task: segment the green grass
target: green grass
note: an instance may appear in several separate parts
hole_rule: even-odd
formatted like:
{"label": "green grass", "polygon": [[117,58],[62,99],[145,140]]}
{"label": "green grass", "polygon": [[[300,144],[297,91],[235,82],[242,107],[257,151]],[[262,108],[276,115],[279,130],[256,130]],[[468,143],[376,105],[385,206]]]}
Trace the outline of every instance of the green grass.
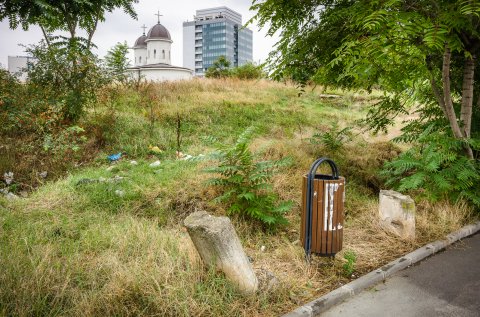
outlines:
{"label": "green grass", "polygon": [[[78,167],[71,166],[66,173],[56,173],[54,164],[46,164],[54,178],[32,191],[28,198],[9,201],[0,196],[0,315],[39,316],[277,316],[348,281],[343,273],[342,260],[315,259],[312,265],[305,263],[302,249],[298,244],[302,178],[313,160],[321,156],[329,156],[337,161],[342,175],[347,177],[347,187],[345,247],[357,253],[356,271],[361,273],[381,265],[397,255],[459,226],[466,218],[445,208],[442,230],[430,226],[435,220],[420,222],[420,238],[409,245],[380,231],[372,220],[376,212],[375,192],[382,183],[375,174],[382,163],[398,154],[397,149],[389,143],[368,143],[360,136],[333,152],[308,140],[314,133],[328,131],[334,122],[341,127],[350,126],[365,113],[365,108],[376,96],[344,94],[334,99],[323,98],[318,90],[310,91],[299,97],[294,87],[262,81],[244,82],[232,80],[196,80],[188,82],[157,84],[138,91],[119,90],[115,100],[103,100],[88,112],[80,124],[90,138],[81,150],[92,154]],[[294,200],[294,207],[287,217],[291,223],[273,234],[262,231],[259,225],[234,217],[233,222],[248,255],[254,259],[253,268],[271,270],[281,282],[277,289],[248,296],[241,295],[222,275],[203,266],[182,224],[183,219],[191,212],[201,209],[217,215],[225,214],[225,206],[211,202],[217,193],[203,182],[208,176],[200,171],[207,163],[176,160],[176,113],[181,115],[181,152],[196,155],[212,150],[202,137],[213,136],[224,142],[231,142],[250,125],[256,125],[258,133],[251,147],[265,159],[293,158],[293,164],[275,176],[273,187],[282,200]],[[109,171],[106,154],[125,152],[126,156]],[[0,167],[0,174],[11,169],[21,177],[22,170],[9,160]],[[152,155],[149,145],[161,147],[162,154]],[[162,164],[154,169],[148,165],[158,159]],[[73,157],[66,155],[54,159],[65,162]],[[433,205],[424,210],[436,210]],[[138,165],[129,164],[134,158]]]}

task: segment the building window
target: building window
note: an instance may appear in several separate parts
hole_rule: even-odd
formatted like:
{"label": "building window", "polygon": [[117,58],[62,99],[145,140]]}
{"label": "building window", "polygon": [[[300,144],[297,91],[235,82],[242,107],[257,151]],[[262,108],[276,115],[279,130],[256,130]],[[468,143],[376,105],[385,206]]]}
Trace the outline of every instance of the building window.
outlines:
{"label": "building window", "polygon": [[162,50],[162,58],[165,59],[165,50]]}
{"label": "building window", "polygon": [[139,63],[141,63],[142,59],[140,55],[139,59]]}
{"label": "building window", "polygon": [[156,49],[154,49],[154,59],[156,59]]}

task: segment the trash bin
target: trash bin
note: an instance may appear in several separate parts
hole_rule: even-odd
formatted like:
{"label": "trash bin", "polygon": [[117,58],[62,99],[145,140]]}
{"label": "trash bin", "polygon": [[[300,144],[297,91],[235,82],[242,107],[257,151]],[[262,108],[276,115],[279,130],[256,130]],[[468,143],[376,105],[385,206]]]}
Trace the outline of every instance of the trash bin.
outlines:
{"label": "trash bin", "polygon": [[[301,241],[306,253],[308,259],[311,253],[323,256],[333,256],[342,249],[343,239],[344,206],[345,196],[345,178],[338,175],[338,169],[335,163],[331,160],[327,158],[320,158],[313,163],[308,174],[304,175],[303,179],[302,202],[301,225]],[[328,163],[332,171],[332,175],[316,174],[317,169],[323,163]]]}

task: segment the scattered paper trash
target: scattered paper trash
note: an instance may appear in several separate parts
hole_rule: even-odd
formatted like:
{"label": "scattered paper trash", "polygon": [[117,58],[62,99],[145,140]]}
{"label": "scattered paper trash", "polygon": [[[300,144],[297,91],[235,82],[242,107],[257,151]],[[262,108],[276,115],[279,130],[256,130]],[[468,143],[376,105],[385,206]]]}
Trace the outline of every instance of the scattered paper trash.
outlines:
{"label": "scattered paper trash", "polygon": [[122,153],[116,153],[118,154],[114,154],[107,156],[107,159],[111,162],[117,161],[122,157]]}
{"label": "scattered paper trash", "polygon": [[156,161],[148,165],[151,167],[157,167],[161,165],[159,164],[161,164],[159,160]]}
{"label": "scattered paper trash", "polygon": [[40,173],[39,174],[40,177],[45,179],[47,177],[48,173],[47,171],[44,171]]}
{"label": "scattered paper trash", "polygon": [[5,172],[4,175],[4,179],[6,184],[9,185],[13,182],[13,176],[14,176],[13,172]]}
{"label": "scattered paper trash", "polygon": [[20,198],[16,195],[10,192],[9,191],[6,195],[6,199],[11,200],[17,199]]}
{"label": "scattered paper trash", "polygon": [[266,248],[263,244],[260,249],[261,252],[265,252]]}
{"label": "scattered paper trash", "polygon": [[115,194],[120,197],[123,197],[125,194],[126,193],[122,190],[117,189],[116,191],[115,189]]}
{"label": "scattered paper trash", "polygon": [[133,160],[129,162],[131,163],[129,164],[134,165],[138,165],[138,162],[134,160]]}
{"label": "scattered paper trash", "polygon": [[108,182],[118,182],[122,181],[125,177],[120,176],[116,175],[116,176],[108,180]]}
{"label": "scattered paper trash", "polygon": [[149,149],[150,151],[156,154],[161,154],[163,151],[157,146],[151,146],[150,144]]}

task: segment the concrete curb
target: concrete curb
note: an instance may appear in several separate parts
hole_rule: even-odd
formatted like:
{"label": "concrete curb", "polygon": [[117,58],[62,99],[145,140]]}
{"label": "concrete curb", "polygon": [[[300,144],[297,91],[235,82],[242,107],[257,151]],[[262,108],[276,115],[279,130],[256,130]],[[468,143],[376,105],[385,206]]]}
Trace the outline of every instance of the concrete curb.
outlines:
{"label": "concrete curb", "polygon": [[474,234],[480,231],[480,221],[474,224],[468,225],[450,234],[443,240],[439,240],[428,244],[367,274],[337,289],[302,306],[289,313],[282,316],[285,317],[311,317],[318,316],[323,312],[351,297],[361,292],[365,289],[373,286],[383,281],[395,273],[436,253],[448,246],[464,238]]}

